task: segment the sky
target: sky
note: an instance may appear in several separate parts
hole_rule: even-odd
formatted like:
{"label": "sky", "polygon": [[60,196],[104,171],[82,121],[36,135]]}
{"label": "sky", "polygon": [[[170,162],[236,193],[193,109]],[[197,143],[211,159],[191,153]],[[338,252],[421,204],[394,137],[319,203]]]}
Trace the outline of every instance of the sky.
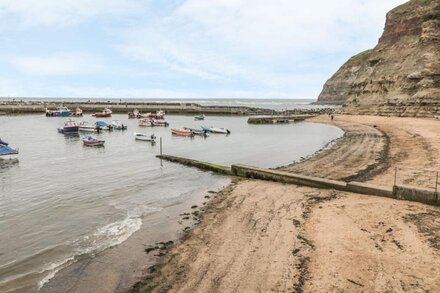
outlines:
{"label": "sky", "polygon": [[349,57],[376,45],[385,25],[385,13],[406,0],[322,0],[308,1],[286,0],[15,0],[0,0],[0,96],[6,97],[163,98],[279,98],[288,99],[317,98],[325,82]]}

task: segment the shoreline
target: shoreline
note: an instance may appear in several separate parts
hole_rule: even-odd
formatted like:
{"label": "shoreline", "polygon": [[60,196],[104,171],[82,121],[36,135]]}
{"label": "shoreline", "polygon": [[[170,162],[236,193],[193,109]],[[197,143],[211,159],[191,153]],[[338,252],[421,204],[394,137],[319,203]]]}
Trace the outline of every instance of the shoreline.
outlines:
{"label": "shoreline", "polygon": [[[352,253],[369,253],[371,259],[383,264],[383,268],[372,268],[367,260],[358,266],[376,274],[382,274],[382,279],[387,280],[392,277],[391,270],[397,268],[384,255],[395,255],[401,261],[413,261],[418,257],[426,259],[426,251],[438,257],[440,252],[432,239],[440,229],[440,223],[431,223],[428,229],[421,228],[427,217],[440,216],[440,209],[421,204],[384,198],[365,196],[344,192],[328,191],[261,181],[240,179],[224,195],[221,201],[211,202],[202,216],[204,220],[184,238],[171,247],[168,254],[134,286],[130,292],[159,292],[164,291],[195,292],[239,291],[246,288],[278,290],[281,282],[283,290],[312,292],[334,290],[357,290],[361,287],[367,290],[382,289],[399,289],[422,274],[426,280],[412,288],[424,288],[439,289],[433,279],[426,276],[427,270],[439,265],[439,261],[429,261],[424,270],[420,269],[420,263],[416,263],[413,270],[409,268],[405,270],[406,278],[401,284],[387,283],[384,287],[360,276],[350,276],[355,273],[343,268],[344,275],[333,284],[331,276],[325,277],[329,272],[332,264],[339,267],[342,263],[349,268],[353,265],[342,257],[350,249]],[[339,124],[349,128],[344,137],[327,149],[308,159],[281,168],[293,171],[299,168],[310,173],[325,169],[329,162],[336,163],[338,156],[343,156],[345,160],[352,160],[356,172],[347,177],[345,167],[334,167],[325,177],[354,178],[368,182],[383,182],[390,179],[390,173],[398,161],[402,164],[410,158],[398,154],[400,134],[391,132],[387,118],[370,116],[357,123],[356,117],[338,116],[332,124]],[[294,224],[287,228],[281,219],[275,221],[271,217],[274,211],[261,203],[267,201],[269,206],[280,197],[285,198],[287,193],[291,195],[283,201],[281,206],[287,205],[297,211],[287,217]],[[355,217],[364,223],[366,231],[375,230],[378,236],[371,237],[363,243],[347,244],[357,240],[349,235],[360,230],[342,217],[341,214],[356,212]],[[284,255],[265,261],[266,254],[277,255],[263,239],[278,241],[280,229],[288,229],[290,244],[284,242],[277,249],[285,251]],[[269,217],[278,230],[273,234],[264,229],[262,235],[254,227]],[[284,264],[271,274],[277,274],[276,282],[269,275],[258,272],[262,265],[270,267],[276,263]],[[351,154],[343,147],[348,145],[355,149],[363,145],[367,160],[356,160],[357,152]],[[340,258],[327,263],[329,250],[322,248],[330,245]],[[381,218],[389,219],[384,226],[391,225],[382,231],[375,226]],[[325,241],[329,230],[334,233],[333,242],[327,245]],[[431,120],[418,121],[429,125],[431,133],[436,129]],[[364,207],[375,205],[375,216],[371,219],[369,210]],[[407,233],[416,234],[417,243],[404,237]],[[229,232],[222,234],[221,245],[214,240],[220,240],[217,235],[222,228]],[[422,253],[406,248],[412,245],[423,247]],[[363,131],[367,130],[367,135],[360,135],[352,125],[356,125]],[[339,231],[338,223],[344,223],[349,226]],[[325,215],[316,214],[317,208],[327,211]],[[247,249],[248,243],[259,243],[252,249]],[[323,260],[326,271],[318,270]],[[318,117],[315,122],[324,122],[325,117]],[[329,215],[333,217],[323,222],[321,218]],[[253,263],[251,271],[245,270],[249,263]],[[253,256],[261,250],[260,259]],[[437,135],[431,145],[440,140]],[[385,241],[378,245],[381,236]],[[230,246],[230,250],[225,250],[224,246]],[[345,210],[349,204],[352,210]],[[360,144],[352,144],[356,139]],[[393,213],[388,212],[392,205]],[[230,263],[226,269],[223,264]],[[414,153],[421,153],[418,148]],[[339,236],[348,233],[344,238]]]}

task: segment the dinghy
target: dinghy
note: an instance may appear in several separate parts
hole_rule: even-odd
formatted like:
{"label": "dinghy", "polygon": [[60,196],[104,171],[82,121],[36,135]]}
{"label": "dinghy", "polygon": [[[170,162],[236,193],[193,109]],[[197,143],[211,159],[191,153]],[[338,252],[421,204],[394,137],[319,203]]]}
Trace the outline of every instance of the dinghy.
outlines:
{"label": "dinghy", "polygon": [[139,126],[144,127],[149,127],[153,126],[152,121],[149,119],[140,119],[138,123]]}
{"label": "dinghy", "polygon": [[167,121],[163,120],[159,120],[153,119],[152,121],[152,125],[155,126],[159,126],[168,127],[169,125],[169,123]]}
{"label": "dinghy", "polygon": [[146,141],[150,142],[155,143],[156,136],[153,134],[149,136],[145,134],[140,133],[136,133],[135,131],[134,136],[135,136],[135,140]]}
{"label": "dinghy", "polygon": [[202,115],[194,116],[194,119],[200,121],[200,120],[204,120],[205,119],[205,115],[204,114],[200,114]]}
{"label": "dinghy", "polygon": [[193,132],[189,130],[182,129],[178,129],[172,128],[171,131],[173,135],[181,136],[185,136],[189,137],[194,136]]}
{"label": "dinghy", "polygon": [[125,130],[127,129],[127,125],[124,124],[118,120],[114,120],[114,122],[113,120],[111,124],[113,128],[113,129],[120,130]]}
{"label": "dinghy", "polygon": [[202,126],[201,128],[206,131],[208,132],[215,133],[225,134],[229,134],[231,133],[228,129],[222,128],[210,127]]}
{"label": "dinghy", "polygon": [[88,122],[86,121],[83,121],[79,122],[79,131],[82,132],[97,132],[97,127],[96,125],[92,125]]}
{"label": "dinghy", "polygon": [[207,132],[206,131],[202,129],[198,129],[186,127],[184,127],[185,130],[189,130],[190,131],[195,135],[197,135],[205,137],[209,136]]}
{"label": "dinghy", "polygon": [[108,122],[102,121],[99,121],[95,122],[95,124],[98,129],[98,133],[101,130],[106,130],[111,131],[113,129],[112,125],[107,123]]}
{"label": "dinghy", "polygon": [[3,161],[14,160],[18,159],[18,155],[19,153],[18,149],[15,149],[9,146],[8,145],[6,142],[0,140],[3,143],[0,143],[0,161]]}
{"label": "dinghy", "polygon": [[86,136],[81,136],[81,140],[82,140],[84,145],[87,146],[103,146],[105,142],[104,140],[100,140],[95,137],[88,135]]}

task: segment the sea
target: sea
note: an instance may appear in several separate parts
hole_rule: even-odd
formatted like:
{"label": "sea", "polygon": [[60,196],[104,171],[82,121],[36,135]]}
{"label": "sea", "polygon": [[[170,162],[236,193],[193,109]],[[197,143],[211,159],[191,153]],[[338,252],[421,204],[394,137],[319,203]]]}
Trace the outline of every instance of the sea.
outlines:
{"label": "sea", "polygon": [[[162,141],[162,153],[227,165],[238,163],[270,168],[288,164],[314,153],[343,135],[343,131],[332,125],[306,122],[278,125],[248,125],[246,117],[207,116],[205,121],[195,121],[191,115],[165,115],[170,127],[139,127],[137,119],[128,119],[127,115],[117,114],[110,118],[98,119],[88,115],[73,120],[90,122],[119,120],[129,126],[127,131],[104,131],[96,135],[105,141],[105,147],[85,147],[78,136],[64,135],[57,132],[67,118],[47,117],[43,114],[0,116],[0,138],[20,151],[18,162],[0,164],[0,292],[64,292],[82,280],[87,284],[105,284],[111,292],[129,285],[135,276],[141,276],[144,267],[153,258],[144,252],[145,247],[163,240],[175,239],[184,228],[194,223],[181,220],[180,214],[205,205],[211,196],[230,184],[230,178],[167,162],[162,162],[156,156],[160,151],[160,145],[135,140],[134,132],[153,134]],[[307,103],[264,100],[252,101],[220,101],[196,100],[202,104],[227,104],[278,109],[294,107],[312,107]],[[171,134],[170,128],[197,127],[202,125],[228,128],[231,134],[212,134],[208,137],[176,137]],[[104,265],[96,260],[106,258],[111,265]],[[114,283],[107,281],[110,274]]]}

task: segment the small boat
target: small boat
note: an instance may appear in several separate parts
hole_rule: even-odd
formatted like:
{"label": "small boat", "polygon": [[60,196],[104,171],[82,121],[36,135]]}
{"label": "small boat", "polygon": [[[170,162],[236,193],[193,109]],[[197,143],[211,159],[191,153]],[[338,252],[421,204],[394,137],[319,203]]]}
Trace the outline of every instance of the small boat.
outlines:
{"label": "small boat", "polygon": [[135,131],[134,136],[135,134],[135,140],[147,141],[150,142],[155,143],[156,136],[153,134],[149,136],[145,134],[140,133],[136,133]]}
{"label": "small boat", "polygon": [[153,120],[147,119],[140,119],[138,123],[139,126],[144,127],[148,127],[153,126],[152,121]]}
{"label": "small boat", "polygon": [[8,143],[4,141],[0,138],[0,145],[3,145],[8,146],[9,144]]}
{"label": "small boat", "polygon": [[157,111],[155,114],[151,113],[143,114],[139,114],[138,112],[137,118],[141,118],[140,119],[144,118],[160,120],[164,119],[165,113],[164,111]]}
{"label": "small boat", "polygon": [[111,124],[113,128],[113,129],[120,130],[125,130],[127,129],[127,125],[126,125],[122,123],[118,120],[114,120],[114,122],[113,120]]}
{"label": "small boat", "polygon": [[46,109],[46,116],[49,117],[67,117],[71,116],[72,112],[71,110],[66,107],[59,107],[55,110],[52,110]]}
{"label": "small boat", "polygon": [[91,116],[93,116],[99,118],[111,117],[112,111],[110,109],[106,108],[101,112],[97,113],[96,113]]}
{"label": "small boat", "polygon": [[99,121],[95,122],[95,124],[97,128],[98,133],[101,130],[106,130],[110,131],[114,129],[113,128],[112,125],[107,123],[108,122],[102,121]]}
{"label": "small boat", "polygon": [[83,121],[79,122],[79,131],[82,132],[97,132],[98,130],[96,125],[92,125],[88,122],[86,121]]}
{"label": "small boat", "polygon": [[83,113],[82,108],[81,110],[78,106],[72,114],[72,116],[77,117],[82,117],[83,115]]}
{"label": "small boat", "polygon": [[129,112],[128,114],[128,118],[131,119],[133,119],[138,118],[139,112],[136,108],[135,110],[132,111],[134,112]]}
{"label": "small boat", "polygon": [[5,160],[3,161],[10,160],[14,160],[18,159],[18,155],[19,153],[18,149],[15,149],[9,146],[8,145],[8,144],[4,142],[5,143],[0,143],[0,161]]}
{"label": "small boat", "polygon": [[207,137],[209,136],[207,132],[205,130],[201,129],[197,129],[186,127],[184,127],[185,130],[189,130],[190,131],[195,135],[204,136],[202,137]]}
{"label": "small boat", "polygon": [[82,140],[84,145],[87,146],[103,146],[105,142],[104,140],[100,140],[92,136],[88,135],[86,136],[81,136],[81,140]]}
{"label": "small boat", "polygon": [[195,116],[194,115],[194,119],[200,121],[200,120],[204,120],[205,119],[205,115],[203,114]]}
{"label": "small boat", "polygon": [[172,128],[171,130],[172,134],[180,136],[187,136],[191,137],[194,136],[193,132],[189,130],[182,129],[178,129]]}
{"label": "small boat", "polygon": [[228,129],[222,128],[211,127],[201,126],[202,129],[208,132],[212,133],[229,134],[231,133]]}
{"label": "small boat", "polygon": [[58,132],[64,134],[78,134],[79,130],[79,126],[75,121],[69,120],[65,122],[63,128],[58,128]]}
{"label": "small boat", "polygon": [[152,125],[155,126],[159,126],[168,127],[169,125],[169,123],[167,121],[163,120],[159,120],[153,119],[152,121]]}

